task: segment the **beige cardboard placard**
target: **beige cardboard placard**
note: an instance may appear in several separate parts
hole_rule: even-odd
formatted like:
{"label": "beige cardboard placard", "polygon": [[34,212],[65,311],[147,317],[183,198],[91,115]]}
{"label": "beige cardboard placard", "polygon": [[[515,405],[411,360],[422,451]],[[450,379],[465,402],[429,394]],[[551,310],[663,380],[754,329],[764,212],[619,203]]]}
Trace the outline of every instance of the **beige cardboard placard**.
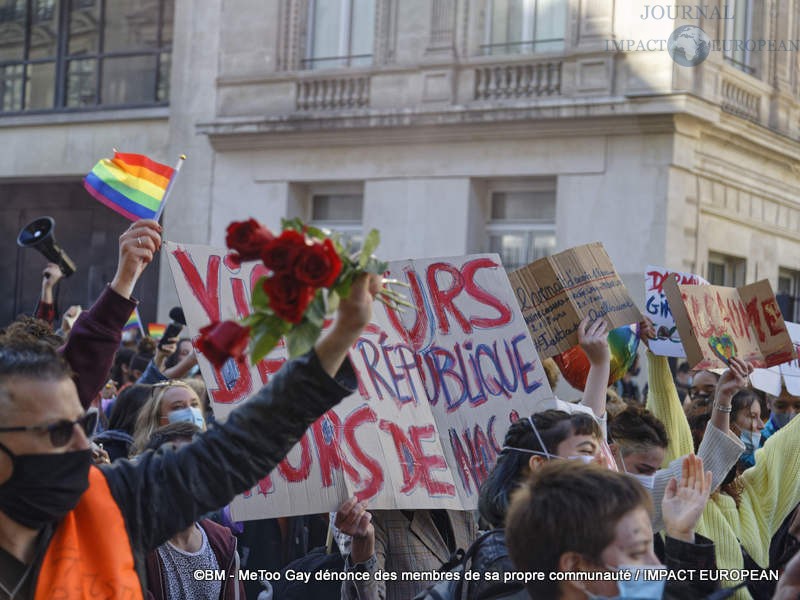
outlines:
{"label": "beige cardboard placard", "polygon": [[611,329],[637,322],[642,318],[602,244],[597,242],[577,247],[543,259],[508,274],[522,313],[539,355],[544,358],[566,351],[578,343],[577,329],[580,322],[587,315],[593,321],[601,317]]}
{"label": "beige cardboard placard", "polygon": [[713,286],[679,285],[671,278],[663,286],[680,334],[689,364],[696,369],[725,368],[730,357],[735,356],[760,368],[781,364],[796,357],[796,353],[768,279],[737,288]]}

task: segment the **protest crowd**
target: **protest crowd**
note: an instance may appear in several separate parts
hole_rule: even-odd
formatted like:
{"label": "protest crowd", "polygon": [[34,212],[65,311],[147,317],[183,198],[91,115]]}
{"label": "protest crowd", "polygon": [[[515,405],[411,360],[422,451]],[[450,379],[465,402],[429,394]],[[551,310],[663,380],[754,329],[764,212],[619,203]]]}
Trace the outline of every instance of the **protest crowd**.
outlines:
{"label": "protest crowd", "polygon": [[[415,316],[487,334],[486,342],[462,341],[456,352],[395,359],[392,378],[377,373],[392,347],[371,342],[383,282],[380,274],[359,273],[338,303],[332,323],[308,350],[273,367],[262,388],[242,363],[211,357],[243,343],[240,338],[168,331],[157,341],[127,326],[137,304],[134,291],[139,278],[162,247],[162,228],[156,220],[137,220],[120,235],[116,275],[90,308],[57,312],[54,291],[63,274],[58,264],[43,264],[42,297],[34,313],[5,324],[0,335],[0,600],[92,598],[215,599],[525,599],[670,598],[800,599],[800,399],[782,385],[778,396],[753,387],[754,364],[734,354],[719,368],[702,368],[652,352],[660,332],[644,317],[633,327],[648,385],[637,386],[635,355],[614,380],[608,324],[601,318],[580,318],[573,331],[587,366],[579,403],[562,402],[551,394],[561,373],[552,358],[539,358],[528,336],[491,343],[493,322],[522,322],[516,306],[511,310],[474,281],[486,258],[463,262],[464,292],[490,309],[481,319],[460,313],[452,292],[424,296],[429,305]],[[312,506],[316,497],[338,489],[337,505],[303,514],[300,507],[264,518],[238,518],[237,502],[264,502],[286,481],[306,486],[295,497]],[[388,454],[362,452],[346,418],[357,413],[407,459],[395,471],[370,480]],[[439,425],[439,415],[474,406],[485,412],[489,422],[469,444]],[[410,423],[400,426],[375,415],[379,404],[397,411],[417,403],[417,395],[429,397],[437,426]],[[461,383],[462,398],[430,397],[430,374]],[[440,441],[454,451],[453,479],[442,475],[447,465],[422,451]],[[239,390],[245,377],[253,388],[248,400],[219,408],[220,392]],[[306,457],[329,461],[314,486],[303,466]],[[323,452],[331,427],[345,449],[333,458]],[[332,410],[354,394],[358,400],[346,414]],[[433,321],[408,332],[409,339],[434,328]],[[519,402],[512,410],[496,408],[513,395]],[[422,297],[412,285],[409,300],[421,307]],[[301,458],[283,462],[300,442]],[[336,487],[345,475],[359,485]],[[480,366],[493,365],[499,375],[486,375]],[[421,488],[428,502],[416,502]]]}

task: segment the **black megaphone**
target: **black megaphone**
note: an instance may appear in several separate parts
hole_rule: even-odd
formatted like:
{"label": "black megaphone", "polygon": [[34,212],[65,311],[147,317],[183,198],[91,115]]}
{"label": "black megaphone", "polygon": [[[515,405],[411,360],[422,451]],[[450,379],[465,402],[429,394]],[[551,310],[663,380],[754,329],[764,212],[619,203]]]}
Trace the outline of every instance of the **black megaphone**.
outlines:
{"label": "black megaphone", "polygon": [[56,242],[54,235],[55,222],[52,217],[45,216],[36,219],[23,227],[18,236],[17,243],[20,247],[36,249],[51,262],[59,266],[66,278],[76,271],[76,265]]}

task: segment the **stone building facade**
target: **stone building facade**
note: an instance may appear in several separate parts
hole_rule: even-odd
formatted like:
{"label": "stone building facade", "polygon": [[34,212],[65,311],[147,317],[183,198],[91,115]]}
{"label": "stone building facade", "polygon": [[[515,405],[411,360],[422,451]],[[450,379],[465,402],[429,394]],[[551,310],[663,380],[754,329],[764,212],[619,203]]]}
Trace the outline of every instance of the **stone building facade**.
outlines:
{"label": "stone building facade", "polygon": [[[147,50],[154,56],[151,101],[133,106],[103,106],[101,82],[96,106],[69,108],[70,84],[56,86],[56,108],[0,111],[0,143],[5,150],[0,165],[0,198],[15,199],[9,184],[33,186],[46,182],[72,185],[113,147],[145,152],[166,162],[182,153],[189,155],[164,217],[167,239],[221,246],[228,221],[253,216],[277,227],[282,216],[300,216],[355,236],[375,226],[382,231],[381,255],[390,258],[455,255],[498,250],[509,268],[580,243],[601,240],[637,299],[643,297],[643,267],[652,263],[703,274],[714,282],[732,285],[767,278],[791,296],[800,295],[800,0],[708,0],[702,5],[651,4],[640,0],[211,0],[201,2],[130,2],[131,13],[141,16],[142,7],[173,14],[167,61],[163,35]],[[158,314],[164,315],[177,299],[164,260],[160,272]],[[56,71],[69,74],[73,59],[59,54]],[[29,284],[4,264],[3,278]]]}

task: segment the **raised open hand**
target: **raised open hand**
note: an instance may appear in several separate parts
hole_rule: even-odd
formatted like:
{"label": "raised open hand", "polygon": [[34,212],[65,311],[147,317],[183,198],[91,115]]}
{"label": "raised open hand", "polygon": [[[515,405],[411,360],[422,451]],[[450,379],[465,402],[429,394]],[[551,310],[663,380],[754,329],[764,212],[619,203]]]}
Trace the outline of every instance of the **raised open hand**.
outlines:
{"label": "raised open hand", "polygon": [[590,324],[590,317],[585,317],[580,323],[578,329],[578,334],[579,344],[586,354],[590,364],[601,364],[608,363],[610,359],[610,353],[607,339],[608,329],[606,323],[601,319],[596,320],[595,322]]}
{"label": "raised open hand", "polygon": [[732,357],[729,362],[729,367],[721,376],[716,386],[715,397],[716,401],[727,404],[730,400],[738,391],[747,386],[749,376],[754,370],[752,365],[743,361],[736,357]]}
{"label": "raised open hand", "polygon": [[666,487],[662,505],[662,512],[667,535],[676,539],[694,542],[694,531],[707,502],[711,491],[712,473],[703,471],[703,460],[694,455],[689,455],[683,460],[681,481],[672,478]]}

